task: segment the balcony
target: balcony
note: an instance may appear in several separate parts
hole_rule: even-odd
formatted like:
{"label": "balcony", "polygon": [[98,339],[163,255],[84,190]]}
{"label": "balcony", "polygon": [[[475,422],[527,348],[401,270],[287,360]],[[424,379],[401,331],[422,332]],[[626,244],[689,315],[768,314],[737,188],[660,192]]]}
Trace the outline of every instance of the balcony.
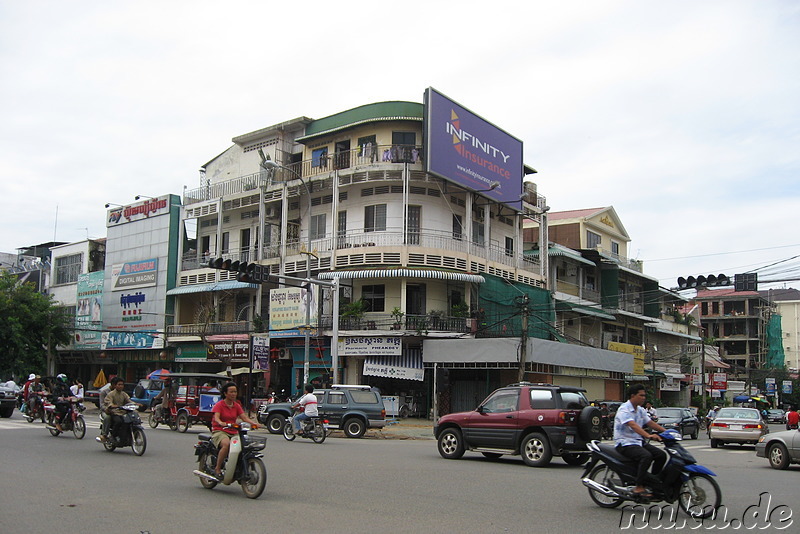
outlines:
{"label": "balcony", "polygon": [[580,286],[557,278],[556,283],[556,291],[560,292],[594,302],[600,302],[600,292],[586,286]]}
{"label": "balcony", "polygon": [[203,324],[188,324],[168,325],[166,328],[167,337],[214,335],[247,333],[252,332],[252,323],[248,321],[238,321],[234,322],[223,322]]}

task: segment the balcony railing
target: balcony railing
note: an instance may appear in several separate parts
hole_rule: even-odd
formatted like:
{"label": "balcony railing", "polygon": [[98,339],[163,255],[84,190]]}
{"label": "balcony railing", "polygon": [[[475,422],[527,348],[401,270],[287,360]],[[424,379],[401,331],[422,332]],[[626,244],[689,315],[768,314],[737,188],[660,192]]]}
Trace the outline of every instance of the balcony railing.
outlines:
{"label": "balcony railing", "polygon": [[214,335],[242,333],[246,333],[252,331],[252,324],[248,321],[238,321],[234,322],[222,322],[203,324],[188,324],[168,325],[166,329],[168,336],[191,336]]}
{"label": "balcony railing", "polygon": [[585,286],[581,286],[567,282],[558,278],[556,281],[556,290],[561,292],[587,300],[595,302],[600,302],[600,296],[599,291]]}
{"label": "balcony railing", "polygon": [[273,182],[273,178],[270,173],[262,172],[252,174],[216,183],[209,183],[208,185],[188,191],[184,194],[184,205],[188,205],[212,199],[219,198],[244,192],[257,190],[260,187],[269,187]]}

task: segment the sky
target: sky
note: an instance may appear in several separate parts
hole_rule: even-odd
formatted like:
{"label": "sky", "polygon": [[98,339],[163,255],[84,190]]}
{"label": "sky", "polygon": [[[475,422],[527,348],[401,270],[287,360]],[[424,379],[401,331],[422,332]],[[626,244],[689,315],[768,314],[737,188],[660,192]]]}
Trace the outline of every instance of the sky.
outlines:
{"label": "sky", "polygon": [[105,236],[105,203],[130,204],[136,195],[158,196],[200,186],[199,167],[229,147],[233,137],[301,116],[320,118],[367,103],[394,100],[421,102],[425,88],[432,87],[524,141],[524,162],[538,170],[533,180],[553,211],[613,206],[631,238],[629,257],[644,261],[644,272],[673,288],[678,276],[758,271],[760,280],[800,277],[800,239],[794,217],[800,211],[800,3],[793,1],[587,1],[443,2],[409,0],[399,3],[365,2],[137,1],[0,1],[0,252],[54,240],[68,242]]}

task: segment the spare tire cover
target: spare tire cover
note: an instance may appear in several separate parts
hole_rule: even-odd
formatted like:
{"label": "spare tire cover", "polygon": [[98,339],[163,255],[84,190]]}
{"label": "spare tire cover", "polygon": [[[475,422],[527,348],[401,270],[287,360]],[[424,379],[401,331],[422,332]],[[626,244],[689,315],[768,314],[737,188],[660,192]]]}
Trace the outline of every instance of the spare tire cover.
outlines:
{"label": "spare tire cover", "polygon": [[145,391],[143,386],[139,384],[137,384],[134,389],[134,397],[140,399],[144,397],[144,395]]}
{"label": "spare tire cover", "polygon": [[601,412],[597,407],[591,406],[586,406],[581,412],[578,421],[578,432],[581,438],[586,441],[597,440],[601,439],[602,432],[601,423]]}

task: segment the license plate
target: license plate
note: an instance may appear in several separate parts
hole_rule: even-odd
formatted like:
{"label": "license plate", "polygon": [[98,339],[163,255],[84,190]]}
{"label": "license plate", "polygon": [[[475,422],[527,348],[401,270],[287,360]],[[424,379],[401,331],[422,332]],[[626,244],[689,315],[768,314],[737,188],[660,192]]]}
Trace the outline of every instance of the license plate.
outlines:
{"label": "license plate", "polygon": [[729,427],[730,430],[742,430],[743,426],[740,424],[731,424]]}
{"label": "license plate", "polygon": [[574,444],[574,436],[571,435],[567,435],[565,441],[566,444]]}

